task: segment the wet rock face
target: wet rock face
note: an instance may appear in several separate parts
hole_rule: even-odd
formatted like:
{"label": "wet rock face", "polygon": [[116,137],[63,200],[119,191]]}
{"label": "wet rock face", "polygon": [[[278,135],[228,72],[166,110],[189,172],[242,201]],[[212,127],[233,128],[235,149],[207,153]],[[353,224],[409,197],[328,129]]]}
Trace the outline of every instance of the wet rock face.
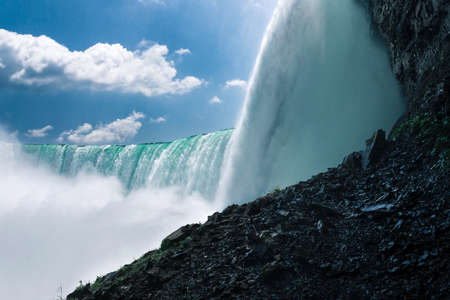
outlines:
{"label": "wet rock face", "polygon": [[445,110],[448,115],[450,111],[449,99],[450,95],[450,10],[448,0],[370,0],[370,7],[374,22],[385,40],[390,51],[393,71],[402,84],[408,103],[408,109],[410,113]]}

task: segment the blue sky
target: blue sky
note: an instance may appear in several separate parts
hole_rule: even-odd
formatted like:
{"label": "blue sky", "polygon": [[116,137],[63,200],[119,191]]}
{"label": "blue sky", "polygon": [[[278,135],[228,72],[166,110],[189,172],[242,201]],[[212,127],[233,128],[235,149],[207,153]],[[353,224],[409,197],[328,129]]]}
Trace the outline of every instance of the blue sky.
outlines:
{"label": "blue sky", "polygon": [[273,11],[276,0],[172,0],[168,1],[156,0],[79,0],[75,1],[45,0],[0,0],[0,124],[17,134],[20,140],[27,143],[75,143],[79,144],[132,143],[163,141],[233,127],[243,102],[245,91],[244,81],[248,79],[267,23]]}

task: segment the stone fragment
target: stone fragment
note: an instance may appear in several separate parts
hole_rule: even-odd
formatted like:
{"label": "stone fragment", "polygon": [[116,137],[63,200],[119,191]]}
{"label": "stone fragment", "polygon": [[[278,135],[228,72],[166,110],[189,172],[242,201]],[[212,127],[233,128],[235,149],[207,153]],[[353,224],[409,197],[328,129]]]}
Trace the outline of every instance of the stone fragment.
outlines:
{"label": "stone fragment", "polygon": [[342,166],[352,170],[357,170],[362,168],[362,156],[361,152],[353,152],[345,157],[341,165]]}
{"label": "stone fragment", "polygon": [[385,138],[385,132],[380,129],[375,132],[371,138],[366,141],[366,149],[362,155],[362,165],[365,170],[370,164],[371,165],[375,164],[379,159],[386,148],[387,142]]}

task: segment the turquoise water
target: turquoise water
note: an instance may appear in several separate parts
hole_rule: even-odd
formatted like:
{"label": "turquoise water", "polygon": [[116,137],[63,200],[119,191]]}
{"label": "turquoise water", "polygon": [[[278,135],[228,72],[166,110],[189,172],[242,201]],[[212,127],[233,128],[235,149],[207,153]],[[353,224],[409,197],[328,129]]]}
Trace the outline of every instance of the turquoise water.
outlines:
{"label": "turquoise water", "polygon": [[172,142],[130,145],[81,146],[73,145],[54,145],[50,144],[36,145],[23,145],[23,151],[30,155],[32,163],[42,166],[49,166],[58,173],[69,176],[74,176],[82,172],[96,172],[105,176],[116,176],[129,191],[145,186],[160,187],[179,186],[189,192],[198,192],[208,197],[213,197],[218,184],[224,153],[232,131],[231,129],[176,140]]}

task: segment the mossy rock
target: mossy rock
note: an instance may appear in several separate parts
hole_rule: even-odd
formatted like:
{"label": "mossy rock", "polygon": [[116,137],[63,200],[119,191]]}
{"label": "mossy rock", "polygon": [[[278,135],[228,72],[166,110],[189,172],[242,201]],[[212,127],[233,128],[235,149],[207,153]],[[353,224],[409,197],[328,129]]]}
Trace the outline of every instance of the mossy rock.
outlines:
{"label": "mossy rock", "polygon": [[408,120],[403,122],[393,130],[392,135],[393,138],[397,138],[401,135],[406,133],[421,139],[424,143],[433,145],[432,154],[438,157],[436,165],[441,168],[446,168],[450,166],[450,117],[443,113],[435,114],[427,113],[414,116]]}

